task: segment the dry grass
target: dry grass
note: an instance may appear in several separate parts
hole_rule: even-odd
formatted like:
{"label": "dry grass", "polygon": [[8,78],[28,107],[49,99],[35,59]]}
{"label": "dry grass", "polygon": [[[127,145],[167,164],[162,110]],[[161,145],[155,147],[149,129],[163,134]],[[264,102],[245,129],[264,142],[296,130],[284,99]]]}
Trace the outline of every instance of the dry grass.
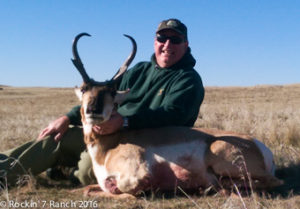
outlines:
{"label": "dry grass", "polygon": [[[274,153],[277,166],[277,176],[286,181],[285,185],[275,190],[261,194],[257,193],[240,195],[240,191],[236,190],[236,195],[230,196],[220,193],[187,194],[178,190],[177,194],[165,194],[158,196],[148,194],[136,200],[127,200],[93,199],[82,197],[81,193],[70,193],[71,188],[66,184],[48,183],[44,177],[36,178],[29,178],[29,183],[20,189],[16,188],[4,190],[0,198],[0,208],[9,208],[8,205],[3,206],[1,201],[15,201],[15,203],[32,203],[31,208],[37,204],[37,208],[80,208],[124,208],[246,208],[300,208],[300,184],[299,180],[300,172],[300,83],[295,85],[277,86],[231,87],[207,87],[205,99],[195,126],[229,130],[249,134],[261,140],[270,147]],[[29,140],[36,138],[40,130],[51,121],[66,112],[73,106],[78,103],[72,89],[44,88],[17,88],[1,86],[0,93],[0,151],[8,149]]]}

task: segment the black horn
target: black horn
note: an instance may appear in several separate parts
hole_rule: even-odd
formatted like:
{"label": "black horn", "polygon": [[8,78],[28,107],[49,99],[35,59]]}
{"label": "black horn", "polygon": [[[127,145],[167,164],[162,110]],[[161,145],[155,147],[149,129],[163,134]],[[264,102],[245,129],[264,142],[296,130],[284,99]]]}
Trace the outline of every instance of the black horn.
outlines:
{"label": "black horn", "polygon": [[91,36],[90,34],[86,33],[79,33],[75,38],[73,42],[72,48],[73,58],[75,59],[71,59],[73,63],[81,75],[83,79],[84,83],[90,83],[91,81],[91,80],[86,72],[86,71],[82,63],[77,50],[77,43],[79,39],[83,36]]}
{"label": "black horn", "polygon": [[125,36],[131,40],[133,47],[131,54],[129,56],[124,63],[110,81],[100,82],[95,81],[89,77],[85,70],[78,53],[77,48],[77,43],[79,39],[83,36],[91,36],[87,33],[79,33],[75,38],[73,42],[72,49],[74,59],[71,59],[73,63],[80,73],[83,79],[84,83],[89,83],[95,85],[111,85],[116,86],[121,79],[123,74],[125,73],[135,56],[136,55],[137,47],[135,40],[134,40],[131,36],[123,34]]}
{"label": "black horn", "polygon": [[137,45],[136,42],[131,36],[124,34],[124,36],[130,39],[132,43],[132,48],[133,46],[131,53],[120,68],[118,72],[113,76],[112,80],[118,82],[120,79],[121,81],[122,76],[126,71],[133,60],[136,54],[137,49]]}

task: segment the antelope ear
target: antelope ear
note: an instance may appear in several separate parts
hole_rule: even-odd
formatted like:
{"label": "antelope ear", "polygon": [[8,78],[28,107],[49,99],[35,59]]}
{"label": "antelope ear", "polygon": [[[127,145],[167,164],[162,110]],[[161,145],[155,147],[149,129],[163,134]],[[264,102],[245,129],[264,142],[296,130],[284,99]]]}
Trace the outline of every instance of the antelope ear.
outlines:
{"label": "antelope ear", "polygon": [[79,100],[82,101],[82,98],[83,94],[81,90],[81,88],[76,87],[74,90],[75,93]]}
{"label": "antelope ear", "polygon": [[114,102],[118,104],[121,104],[123,102],[130,91],[130,89],[128,89],[124,91],[117,91],[115,97]]}

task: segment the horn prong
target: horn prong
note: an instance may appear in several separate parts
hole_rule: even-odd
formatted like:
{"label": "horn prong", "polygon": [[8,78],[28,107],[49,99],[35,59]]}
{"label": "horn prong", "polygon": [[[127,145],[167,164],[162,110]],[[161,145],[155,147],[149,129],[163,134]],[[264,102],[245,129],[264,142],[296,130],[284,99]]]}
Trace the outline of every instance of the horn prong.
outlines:
{"label": "horn prong", "polygon": [[137,45],[136,42],[133,37],[130,36],[126,34],[122,34],[126,37],[129,38],[132,43],[132,50],[130,54],[123,64],[120,68],[118,72],[113,76],[112,80],[117,80],[122,77],[122,76],[126,71],[133,60],[136,54],[137,49]]}

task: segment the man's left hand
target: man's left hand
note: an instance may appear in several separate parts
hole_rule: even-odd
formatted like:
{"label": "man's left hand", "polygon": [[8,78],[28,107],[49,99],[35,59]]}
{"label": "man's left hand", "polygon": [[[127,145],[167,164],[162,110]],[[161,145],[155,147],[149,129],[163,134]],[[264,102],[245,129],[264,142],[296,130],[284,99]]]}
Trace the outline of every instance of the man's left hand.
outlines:
{"label": "man's left hand", "polygon": [[94,125],[93,127],[93,131],[97,134],[102,135],[106,135],[114,133],[121,129],[123,126],[124,121],[122,115],[121,115],[117,112],[113,112],[109,120],[104,122],[99,125]]}

